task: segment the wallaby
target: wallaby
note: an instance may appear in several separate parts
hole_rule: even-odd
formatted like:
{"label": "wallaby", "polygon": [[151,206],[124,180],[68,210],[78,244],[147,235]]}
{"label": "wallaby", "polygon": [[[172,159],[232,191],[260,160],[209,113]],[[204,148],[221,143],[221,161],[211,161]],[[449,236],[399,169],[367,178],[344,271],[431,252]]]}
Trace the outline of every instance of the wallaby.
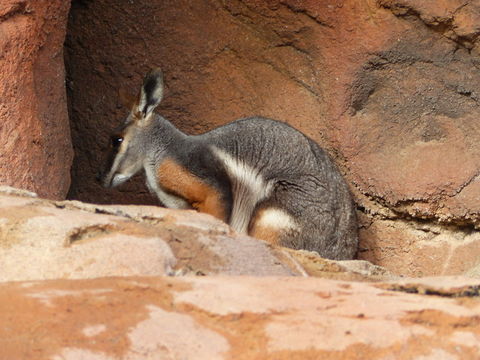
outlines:
{"label": "wallaby", "polygon": [[111,151],[108,163],[99,176],[101,183],[108,188],[122,184],[142,169],[145,171],[147,185],[165,207],[179,209],[193,209],[210,214],[230,224],[236,231],[286,247],[316,251],[322,256],[331,259],[352,259],[356,253],[358,241],[355,209],[347,186],[339,172],[326,153],[310,138],[285,123],[261,117],[241,119],[200,135],[190,136],[177,129],[167,120],[153,111],[163,98],[163,75],[160,69],[154,69],[146,75],[139,94],[132,106],[130,113],[122,125],[111,138]]}

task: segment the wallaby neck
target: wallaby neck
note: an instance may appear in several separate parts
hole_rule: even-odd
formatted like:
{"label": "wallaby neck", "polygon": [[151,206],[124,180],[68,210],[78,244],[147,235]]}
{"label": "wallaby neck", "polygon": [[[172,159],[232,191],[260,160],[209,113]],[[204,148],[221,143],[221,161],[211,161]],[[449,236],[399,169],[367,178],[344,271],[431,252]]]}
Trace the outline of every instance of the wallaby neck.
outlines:
{"label": "wallaby neck", "polygon": [[170,121],[165,118],[161,116],[156,114],[155,121],[156,125],[156,129],[157,131],[161,131],[164,135],[167,135],[171,137],[176,140],[179,139],[181,140],[189,136],[178,129],[178,128],[173,125]]}
{"label": "wallaby neck", "polygon": [[174,145],[175,147],[179,146],[183,143],[187,142],[190,136],[177,129],[172,123],[158,114],[154,114],[155,117],[152,122],[151,127],[148,131],[149,141],[145,141],[153,148],[147,149],[147,153],[155,153],[156,157],[160,155],[166,155],[166,151]]}

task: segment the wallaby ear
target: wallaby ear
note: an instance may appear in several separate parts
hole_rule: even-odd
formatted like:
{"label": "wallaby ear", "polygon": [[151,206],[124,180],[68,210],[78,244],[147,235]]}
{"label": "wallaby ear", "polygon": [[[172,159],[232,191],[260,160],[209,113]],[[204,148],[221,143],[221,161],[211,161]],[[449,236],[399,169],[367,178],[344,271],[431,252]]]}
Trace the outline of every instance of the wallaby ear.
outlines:
{"label": "wallaby ear", "polygon": [[129,109],[133,108],[137,100],[137,96],[134,95],[124,88],[120,88],[118,91],[118,97],[123,106],[124,106]]}
{"label": "wallaby ear", "polygon": [[144,118],[148,117],[152,112],[159,104],[163,97],[163,91],[164,87],[163,82],[163,75],[162,71],[158,68],[152,70],[145,76],[143,84],[140,93],[138,105],[138,111],[142,114]]}

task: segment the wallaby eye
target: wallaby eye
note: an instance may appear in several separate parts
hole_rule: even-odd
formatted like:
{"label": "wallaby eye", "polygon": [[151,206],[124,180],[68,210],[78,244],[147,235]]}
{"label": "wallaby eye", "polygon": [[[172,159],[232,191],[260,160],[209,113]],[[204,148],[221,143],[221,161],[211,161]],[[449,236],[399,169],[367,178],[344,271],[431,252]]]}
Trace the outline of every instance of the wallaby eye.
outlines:
{"label": "wallaby eye", "polygon": [[122,142],[123,142],[123,137],[119,136],[113,136],[111,139],[112,146],[115,148],[119,147]]}

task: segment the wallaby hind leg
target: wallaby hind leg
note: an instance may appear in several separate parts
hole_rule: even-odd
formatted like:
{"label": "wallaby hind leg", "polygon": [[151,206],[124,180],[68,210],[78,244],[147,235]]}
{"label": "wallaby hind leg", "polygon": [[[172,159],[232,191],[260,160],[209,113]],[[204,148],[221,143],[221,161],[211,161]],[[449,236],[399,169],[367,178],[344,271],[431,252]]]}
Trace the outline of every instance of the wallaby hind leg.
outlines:
{"label": "wallaby hind leg", "polygon": [[322,224],[303,221],[303,217],[308,218],[308,215],[297,217],[288,212],[288,210],[275,206],[261,206],[255,211],[249,226],[249,235],[266,241],[272,244],[295,249],[302,249],[319,252],[323,257],[330,258],[343,258],[342,254],[338,254],[338,234],[335,230],[336,225],[333,218],[324,217]]}
{"label": "wallaby hind leg", "polygon": [[[270,198],[263,201],[256,207],[249,225],[249,234],[254,237],[259,238],[273,244],[296,249],[303,249],[317,252],[326,258],[335,259],[348,259],[354,256],[356,248],[355,216],[350,199],[342,199],[343,187],[326,189],[319,186],[309,186],[300,176],[295,184],[291,182],[287,185],[276,185]],[[333,196],[337,201],[332,201]]]}
{"label": "wallaby hind leg", "polygon": [[267,201],[258,205],[255,210],[249,225],[249,235],[266,241],[274,245],[286,246],[293,248],[299,248],[300,244],[298,242],[301,229],[297,220],[284,209],[273,203]]}

